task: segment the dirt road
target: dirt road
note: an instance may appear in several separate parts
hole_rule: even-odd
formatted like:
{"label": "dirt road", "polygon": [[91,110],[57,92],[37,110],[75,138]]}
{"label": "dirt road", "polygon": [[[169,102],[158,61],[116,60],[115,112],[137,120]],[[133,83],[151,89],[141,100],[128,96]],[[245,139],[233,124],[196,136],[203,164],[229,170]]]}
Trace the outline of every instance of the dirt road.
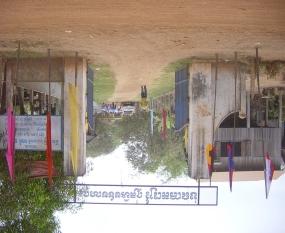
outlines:
{"label": "dirt road", "polygon": [[250,56],[254,54],[254,47],[257,42],[262,43],[261,56],[265,59],[285,59],[285,0],[221,0],[217,1],[209,0],[126,0],[122,1],[114,0],[74,0],[66,1],[52,0],[48,1],[38,0],[16,0],[12,1],[0,0],[0,51],[15,49],[16,45],[14,41],[21,40],[25,49],[42,52],[50,47],[54,53],[69,55],[76,51],[83,56],[87,56],[91,61],[99,63],[109,63],[116,75],[117,84],[113,100],[128,100],[139,94],[141,84],[150,85],[153,79],[157,77],[165,65],[178,59],[193,56],[213,57],[217,51],[224,58],[231,58],[235,49],[241,56]]}

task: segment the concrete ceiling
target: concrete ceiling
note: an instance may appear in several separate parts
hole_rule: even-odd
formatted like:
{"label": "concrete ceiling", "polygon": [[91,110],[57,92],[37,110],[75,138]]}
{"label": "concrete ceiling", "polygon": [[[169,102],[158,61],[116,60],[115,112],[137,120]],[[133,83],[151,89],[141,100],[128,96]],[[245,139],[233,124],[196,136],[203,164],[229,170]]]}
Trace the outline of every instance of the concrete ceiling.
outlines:
{"label": "concrete ceiling", "polygon": [[261,43],[260,57],[269,60],[285,60],[285,0],[221,0],[217,1],[209,0],[126,0],[74,0],[66,1],[52,0],[48,1],[38,0],[18,0],[10,1],[0,0],[0,51],[16,50],[16,41],[21,40],[24,49],[43,53],[49,46],[54,54],[66,56],[78,51],[81,56],[85,56],[95,63],[109,63],[116,75],[117,85],[113,99],[120,100],[130,99],[138,95],[142,84],[150,85],[154,78],[158,77],[162,69],[169,63],[181,58],[196,56],[197,57],[213,57],[215,53],[219,53],[222,58],[232,58],[234,51],[238,51],[240,56],[253,56],[255,43]]}

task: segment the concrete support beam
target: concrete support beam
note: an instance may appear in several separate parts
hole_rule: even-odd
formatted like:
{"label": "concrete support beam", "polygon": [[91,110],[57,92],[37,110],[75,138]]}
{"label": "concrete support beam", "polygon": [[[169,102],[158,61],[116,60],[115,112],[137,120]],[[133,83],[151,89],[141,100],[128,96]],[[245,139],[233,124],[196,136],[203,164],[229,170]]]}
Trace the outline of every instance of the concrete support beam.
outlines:
{"label": "concrete support beam", "polygon": [[190,95],[189,108],[189,119],[190,117],[189,126],[189,152],[188,163],[191,168],[190,171],[190,176],[196,179],[203,178],[207,178],[208,176],[207,162],[205,156],[204,149],[207,143],[212,143],[212,107],[213,101],[211,87],[212,80],[212,76],[211,63],[193,63],[190,67],[190,74],[189,91]]}
{"label": "concrete support beam", "polygon": [[[86,101],[86,95],[85,97],[86,89],[86,73],[87,69],[86,60],[82,58],[78,58],[77,65],[77,75],[78,99],[77,99],[79,106],[79,135],[78,158],[78,168],[77,175],[81,176],[85,174],[86,170],[86,134],[85,123]],[[65,175],[70,176],[74,176],[71,163],[70,150],[71,146],[70,141],[71,134],[70,129],[70,112],[69,107],[68,84],[70,83],[75,84],[75,58],[66,58],[64,62],[64,171]]]}

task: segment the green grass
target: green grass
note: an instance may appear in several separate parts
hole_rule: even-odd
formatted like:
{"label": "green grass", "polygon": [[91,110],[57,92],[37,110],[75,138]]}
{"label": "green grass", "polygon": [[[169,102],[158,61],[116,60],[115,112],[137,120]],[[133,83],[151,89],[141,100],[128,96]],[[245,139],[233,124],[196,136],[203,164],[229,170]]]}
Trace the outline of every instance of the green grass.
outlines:
{"label": "green grass", "polygon": [[[23,58],[40,58],[47,57],[47,53],[43,53],[30,51],[22,49],[21,48],[20,55],[20,59]],[[2,56],[6,58],[16,58],[17,56],[17,51],[15,48],[15,51],[0,51],[0,56]]]}
{"label": "green grass", "polygon": [[149,91],[149,96],[153,98],[157,97],[169,92],[173,91],[175,87],[175,71],[183,68],[192,63],[190,58],[183,58],[171,63],[164,68],[161,75],[156,79],[154,81]]}
{"label": "green grass", "polygon": [[113,95],[115,89],[116,81],[113,73],[109,65],[105,64],[101,64],[97,65],[91,65],[91,67],[95,73],[94,86],[94,100],[96,103],[100,103],[107,102],[109,98]]}

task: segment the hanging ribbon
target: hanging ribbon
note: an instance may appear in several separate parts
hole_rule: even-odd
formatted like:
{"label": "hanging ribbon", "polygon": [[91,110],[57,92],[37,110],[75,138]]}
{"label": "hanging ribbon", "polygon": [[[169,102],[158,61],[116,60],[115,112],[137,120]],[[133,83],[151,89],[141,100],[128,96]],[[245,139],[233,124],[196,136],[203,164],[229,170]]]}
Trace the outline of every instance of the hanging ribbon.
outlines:
{"label": "hanging ribbon", "polygon": [[233,148],[232,144],[228,143],[227,145],[227,149],[228,163],[229,178],[230,190],[231,192],[232,190],[232,182],[233,178],[234,164],[233,155],[234,157],[233,152]]}
{"label": "hanging ribbon", "polygon": [[213,165],[214,157],[213,159],[214,152],[214,148],[212,144],[207,144],[206,147],[206,154],[205,152],[206,156],[207,163],[208,165],[209,177],[211,180],[213,169]]}
{"label": "hanging ribbon", "polygon": [[51,133],[51,114],[49,111],[47,114],[46,131],[46,144],[47,142],[46,151],[46,159],[48,163],[48,180],[50,187],[52,184],[52,175],[53,177],[52,170],[53,165],[52,154],[52,150]]}
{"label": "hanging ribbon", "polygon": [[273,162],[270,158],[268,152],[265,157],[265,168],[264,172],[265,180],[265,184],[266,200],[268,197],[270,188],[273,177],[274,171],[275,170]]}
{"label": "hanging ribbon", "polygon": [[9,173],[11,181],[14,182],[14,163],[15,145],[15,118],[13,114],[12,108],[13,107],[9,106],[7,112],[7,145],[6,158],[8,166]]}

